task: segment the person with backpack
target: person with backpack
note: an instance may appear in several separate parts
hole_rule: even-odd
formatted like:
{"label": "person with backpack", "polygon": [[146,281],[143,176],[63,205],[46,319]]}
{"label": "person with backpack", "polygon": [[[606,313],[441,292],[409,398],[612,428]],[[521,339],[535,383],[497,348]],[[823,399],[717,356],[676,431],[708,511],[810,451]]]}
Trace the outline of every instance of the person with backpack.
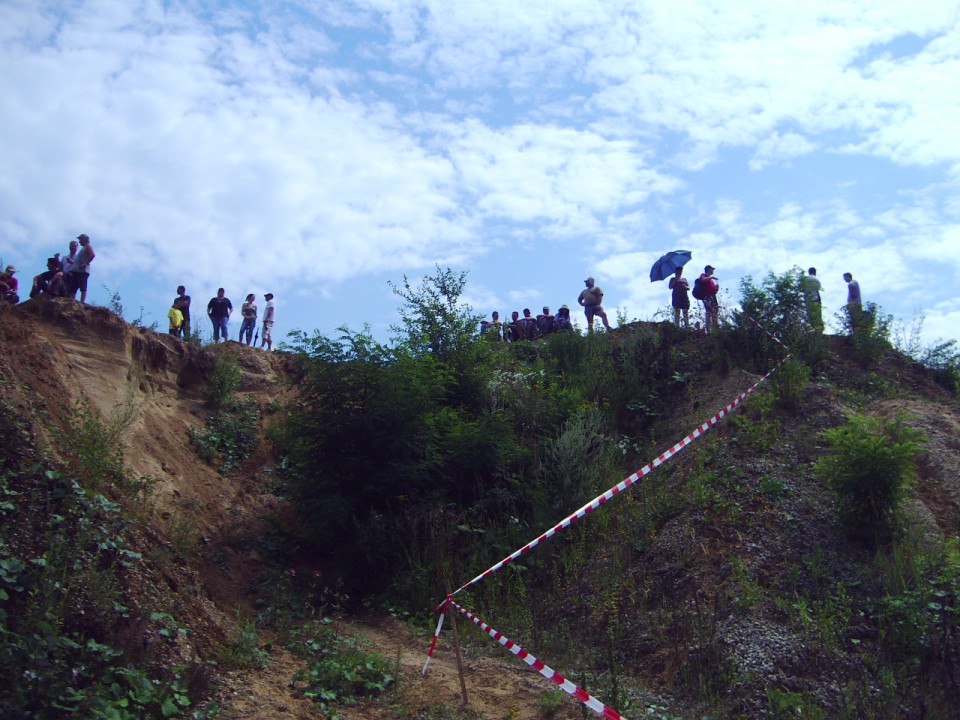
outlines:
{"label": "person with backpack", "polygon": [[705,311],[705,320],[704,333],[709,334],[712,328],[719,329],[719,308],[717,296],[719,289],[718,280],[714,276],[715,267],[708,265],[704,269],[704,273],[695,281],[692,293],[694,298],[702,301]]}
{"label": "person with backpack", "polygon": [[678,267],[675,271],[675,276],[669,280],[669,287],[672,291],[672,304],[674,316],[674,323],[676,327],[680,327],[680,318],[682,313],[684,329],[689,329],[689,311],[690,303],[688,294],[690,289],[687,279],[682,277],[683,267]]}

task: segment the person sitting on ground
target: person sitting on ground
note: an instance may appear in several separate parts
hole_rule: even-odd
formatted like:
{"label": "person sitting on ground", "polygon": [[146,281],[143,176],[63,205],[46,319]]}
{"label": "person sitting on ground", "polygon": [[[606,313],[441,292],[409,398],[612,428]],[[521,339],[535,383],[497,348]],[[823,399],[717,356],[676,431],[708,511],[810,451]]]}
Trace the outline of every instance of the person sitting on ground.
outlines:
{"label": "person sitting on ground", "polygon": [[589,277],[584,281],[586,286],[580,294],[578,298],[578,303],[584,308],[587,324],[588,334],[592,334],[594,317],[599,317],[607,331],[611,329],[605,312],[602,306],[603,291],[600,287],[595,285],[595,281],[593,277]]}
{"label": "person sitting on ground", "polygon": [[560,308],[554,318],[552,328],[552,332],[558,332],[569,331],[573,329],[572,322],[570,316],[570,310],[567,304],[563,304]]}
{"label": "person sitting on ground", "polygon": [[17,271],[16,267],[12,265],[8,265],[0,276],[0,299],[13,304],[19,303],[18,286],[19,288],[18,279],[14,276]]}
{"label": "person sitting on ground", "polygon": [[242,322],[238,340],[242,345],[244,342],[244,335],[246,332],[246,343],[248,346],[252,345],[252,340],[257,321],[258,311],[255,301],[255,294],[249,293],[241,307]]}
{"label": "person sitting on ground", "polygon": [[521,338],[519,320],[519,311],[513,311],[511,315],[511,320],[505,329],[505,337],[511,343],[519,341]]}
{"label": "person sitting on ground", "polygon": [[500,320],[498,311],[493,311],[489,321],[485,319],[480,322],[480,333],[489,339],[498,341],[502,339],[502,324]]}
{"label": "person sitting on ground", "polygon": [[66,286],[63,278],[64,276],[61,263],[59,257],[59,252],[55,256],[47,259],[47,270],[34,277],[30,293],[30,297],[32,298],[42,293],[50,295],[54,297],[62,297],[66,295]]}
{"label": "person sitting on ground", "polygon": [[169,335],[170,335],[179,339],[181,335],[183,322],[183,314],[181,310],[179,301],[175,299],[171,308],[168,312],[169,324]]}
{"label": "person sitting on ground", "polygon": [[536,321],[537,334],[541,337],[548,335],[553,330],[554,316],[550,312],[548,306],[544,306],[541,314],[537,316]]}
{"label": "person sitting on ground", "polygon": [[536,336],[536,319],[532,317],[531,311],[528,307],[523,310],[523,316],[519,321],[519,331],[521,339],[533,341]]}

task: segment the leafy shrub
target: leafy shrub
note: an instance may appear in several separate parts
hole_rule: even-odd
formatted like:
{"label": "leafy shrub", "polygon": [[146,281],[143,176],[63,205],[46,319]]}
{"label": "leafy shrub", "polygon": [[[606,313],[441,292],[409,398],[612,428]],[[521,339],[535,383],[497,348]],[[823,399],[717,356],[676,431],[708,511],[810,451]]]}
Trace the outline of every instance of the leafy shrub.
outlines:
{"label": "leafy shrub", "polygon": [[909,560],[917,572],[902,573],[897,566],[896,579],[898,585],[906,578],[906,583],[881,598],[876,607],[881,636],[882,657],[909,678],[903,685],[916,689],[931,717],[949,717],[960,702],[960,693],[955,676],[957,659],[960,653],[960,541],[952,537],[938,551],[925,553],[909,547]]}
{"label": "leafy shrub", "polygon": [[786,359],[771,377],[779,405],[785,409],[795,413],[800,409],[803,396],[810,378],[810,368],[792,357]]}
{"label": "leafy shrub", "polygon": [[876,303],[868,303],[862,307],[855,305],[847,305],[841,312],[840,316],[843,329],[850,336],[854,357],[865,367],[879,361],[885,352],[892,347],[890,337],[893,320],[892,316],[883,314],[881,309]]}
{"label": "leafy shrub", "polygon": [[[86,404],[77,407],[63,451],[67,462],[61,467],[46,467],[18,455],[18,449],[37,446],[26,425],[0,411],[0,436],[17,442],[0,444],[0,626],[0,701],[4,718],[42,718],[77,717],[127,720],[181,716],[191,704],[189,687],[202,666],[180,666],[161,671],[148,669],[145,656],[141,667],[130,662],[123,643],[143,631],[144,618],[131,618],[131,610],[124,605],[123,578],[140,558],[127,541],[128,519],[122,515],[121,504],[83,485],[115,491],[128,486],[117,447],[120,433],[96,432],[98,420]],[[165,625],[157,631],[160,635],[169,628]],[[196,710],[198,719],[207,711]]]}
{"label": "leafy shrub", "polygon": [[189,429],[190,438],[200,457],[209,464],[219,461],[219,470],[224,473],[229,473],[237,469],[249,458],[259,445],[258,429],[260,417],[259,408],[252,399],[237,400],[230,399],[209,416],[206,427],[202,430],[192,426]]}
{"label": "leafy shrub", "polygon": [[734,312],[727,332],[720,335],[723,346],[733,359],[757,372],[767,372],[786,351],[770,335],[777,338],[789,348],[810,345],[811,352],[803,354],[808,361],[818,362],[824,358],[815,349],[823,340],[812,337],[821,335],[808,327],[802,283],[803,272],[796,267],[780,275],[769,273],[758,285],[750,275],[741,280],[741,309]]}
{"label": "leafy shrub", "polygon": [[889,538],[895,527],[901,498],[915,474],[915,458],[920,449],[921,433],[905,426],[901,416],[891,422],[856,415],[842,426],[824,431],[824,435],[830,447],[829,452],[816,463],[814,472],[838,494],[840,519],[851,535],[879,543]]}
{"label": "leafy shrub", "polygon": [[360,699],[382,693],[395,681],[390,661],[378,653],[370,652],[362,640],[340,635],[331,624],[311,623],[304,630],[293,649],[311,658],[309,666],[294,676],[293,683],[303,683],[301,689],[304,695],[319,705],[326,716],[334,720],[338,717],[334,707],[339,704],[354,705]]}
{"label": "leafy shrub", "polygon": [[211,380],[210,389],[210,400],[215,408],[220,408],[233,399],[235,393],[239,390],[241,382],[241,371],[236,361],[232,356],[221,354],[217,359]]}

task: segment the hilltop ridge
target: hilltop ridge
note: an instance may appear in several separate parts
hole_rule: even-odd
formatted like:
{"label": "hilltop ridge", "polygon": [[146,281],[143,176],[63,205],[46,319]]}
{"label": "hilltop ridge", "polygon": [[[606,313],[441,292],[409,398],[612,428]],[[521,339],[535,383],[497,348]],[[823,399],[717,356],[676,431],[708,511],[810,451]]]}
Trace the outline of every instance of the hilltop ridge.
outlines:
{"label": "hilltop ridge", "polygon": [[[576,618],[569,642],[590,644],[607,610],[589,618],[581,606],[585,599],[607,597],[609,576],[629,579],[632,595],[616,598],[634,707],[671,707],[671,718],[702,712],[702,701],[679,692],[697,671],[723,666],[708,694],[738,717],[769,717],[771,686],[786,710],[821,708],[829,715],[852,701],[835,682],[841,668],[848,680],[866,667],[865,648],[877,639],[865,613],[878,581],[867,574],[873,551],[845,538],[835,515],[835,499],[811,469],[826,447],[820,433],[857,414],[886,419],[900,418],[925,437],[916,480],[903,509],[918,542],[931,549],[956,536],[960,523],[960,412],[953,394],[914,362],[890,349],[869,373],[850,356],[849,337],[828,337],[829,361],[807,388],[796,411],[779,410],[771,397],[746,404],[697,444],[618,500],[609,529],[630,540],[619,556],[598,556],[580,577],[556,576],[559,592],[540,609],[554,622]],[[275,568],[261,554],[262,540],[293,524],[294,508],[276,490],[268,427],[297,396],[300,371],[290,353],[264,352],[232,342],[201,348],[126,322],[107,309],[42,297],[12,307],[0,306],[0,397],[4,410],[5,469],[41,461],[45,453],[67,463],[77,430],[78,410],[87,407],[123,441],[123,462],[133,477],[149,479],[149,507],[137,510],[133,541],[143,560],[124,573],[123,601],[172,615],[189,630],[168,643],[156,641],[157,621],[141,621],[129,655],[170,665],[215,657],[259,607],[264,572],[314,573],[324,564],[304,557],[295,568]],[[274,662],[256,669],[218,671],[206,666],[192,682],[219,702],[223,718],[307,718],[317,711],[289,682],[302,663],[263,634],[261,640]],[[257,407],[259,448],[228,475],[203,460],[191,442],[191,428],[203,428],[210,414],[210,390],[218,362],[227,358],[239,369],[237,395]],[[459,682],[450,645],[442,643],[432,674],[419,677],[426,642],[392,619],[380,614],[353,622],[388,657],[396,657],[404,679],[402,700],[406,709],[458,702]],[[538,699],[549,690],[540,677],[482,640],[466,640],[472,706],[484,717],[522,717],[542,717]],[[745,369],[712,365],[708,338],[681,338],[686,366],[673,369],[703,368],[698,384],[672,404],[675,413],[657,423],[651,442],[664,449],[759,378]],[[822,634],[839,585],[850,603],[838,647]],[[370,703],[350,711],[348,717],[394,717],[390,704]],[[578,705],[562,704],[553,717],[578,717]],[[629,535],[637,518],[651,521],[641,533]],[[868,679],[863,687],[882,692],[880,680]],[[611,343],[625,342],[627,330],[610,336]]]}

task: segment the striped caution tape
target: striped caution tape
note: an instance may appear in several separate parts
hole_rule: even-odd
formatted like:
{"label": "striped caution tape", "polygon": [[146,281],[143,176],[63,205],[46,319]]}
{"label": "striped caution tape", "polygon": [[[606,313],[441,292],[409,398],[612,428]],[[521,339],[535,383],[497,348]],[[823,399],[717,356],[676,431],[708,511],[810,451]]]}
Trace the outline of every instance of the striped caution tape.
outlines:
{"label": "striped caution tape", "polygon": [[622,716],[614,710],[601,702],[535,657],[469,612],[455,602],[450,600],[450,605],[508,650],[555,684],[589,708],[608,720],[621,720]]}
{"label": "striped caution tape", "polygon": [[449,597],[437,608],[440,614],[431,645],[420,675],[426,675],[429,664],[435,650],[441,632],[445,617],[445,612],[448,606],[451,602],[451,597]]}
{"label": "striped caution tape", "polygon": [[779,364],[724,408],[654,460],[601,495],[591,501],[538,537],[460,587],[452,595],[457,594],[477,583],[528,552],[538,545],[585,516],[625,490],[707,432],[724,417],[735,409],[767,379],[778,368]]}

